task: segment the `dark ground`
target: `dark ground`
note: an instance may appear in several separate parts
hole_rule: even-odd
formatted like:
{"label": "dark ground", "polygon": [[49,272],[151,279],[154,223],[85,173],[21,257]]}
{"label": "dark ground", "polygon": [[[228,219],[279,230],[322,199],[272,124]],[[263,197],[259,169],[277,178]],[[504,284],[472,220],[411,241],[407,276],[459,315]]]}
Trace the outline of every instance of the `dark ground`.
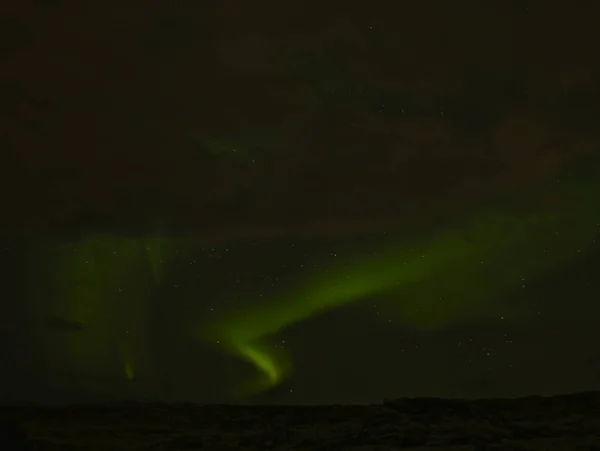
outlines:
{"label": "dark ground", "polygon": [[[247,450],[423,450],[600,450],[600,392],[584,392],[576,394],[510,399],[453,400],[433,398],[406,398],[385,401],[380,405],[281,406],[175,405],[156,403],[123,403],[61,407],[22,406],[2,408],[4,439],[21,444],[21,449],[50,450]],[[3,444],[2,450],[12,449]]]}

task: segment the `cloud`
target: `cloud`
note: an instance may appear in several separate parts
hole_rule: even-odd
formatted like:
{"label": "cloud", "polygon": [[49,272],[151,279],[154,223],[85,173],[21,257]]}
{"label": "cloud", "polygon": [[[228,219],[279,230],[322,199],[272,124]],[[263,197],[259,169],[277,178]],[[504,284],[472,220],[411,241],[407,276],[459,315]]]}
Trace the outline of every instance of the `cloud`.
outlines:
{"label": "cloud", "polygon": [[[399,16],[348,9],[336,27],[320,15],[311,26],[300,22],[289,28],[262,16],[266,29],[244,46],[239,43],[250,32],[228,14],[238,10],[215,6],[177,11],[168,8],[149,8],[143,16],[128,10],[115,15],[110,1],[96,11],[81,8],[51,38],[33,41],[3,75],[7,100],[0,108],[0,138],[10,163],[0,168],[0,207],[12,221],[4,226],[11,230],[76,231],[94,229],[123,233],[141,233],[158,226],[212,240],[260,239],[301,234],[319,235],[364,233],[414,225],[425,219],[553,178],[567,161],[597,142],[589,111],[595,97],[593,65],[581,59],[581,49],[571,52],[563,69],[550,70],[558,56],[535,51],[544,39],[558,39],[548,23],[546,35],[533,37],[511,9],[488,13],[493,21],[487,30],[472,16],[456,17],[456,10],[418,8],[401,16],[406,28],[391,25]],[[114,25],[114,41],[97,39],[99,29],[107,26],[100,18]],[[12,13],[20,23],[35,25],[36,16],[17,8]],[[424,17],[440,26],[435,35],[416,19]],[[413,52],[406,42],[419,36],[423,51]],[[549,10],[549,23],[570,15]],[[477,39],[459,34],[460,29],[481,31]],[[239,71],[240,66],[262,71],[258,76]],[[244,21],[251,20],[254,7],[244,10]],[[149,50],[156,41],[163,45],[158,53]],[[509,41],[502,38],[508,30],[517,34]],[[527,75],[517,64],[527,61]],[[560,39],[574,39],[571,33],[562,33]]]}
{"label": "cloud", "polygon": [[44,327],[50,330],[66,332],[79,332],[85,330],[83,323],[62,318],[56,317],[47,317],[43,322]]}

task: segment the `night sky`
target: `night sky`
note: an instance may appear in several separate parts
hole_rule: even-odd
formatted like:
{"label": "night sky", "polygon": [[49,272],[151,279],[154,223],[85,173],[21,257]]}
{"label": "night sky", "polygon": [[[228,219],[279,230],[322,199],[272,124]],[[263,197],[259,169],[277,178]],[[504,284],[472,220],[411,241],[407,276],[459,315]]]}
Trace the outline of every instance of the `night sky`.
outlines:
{"label": "night sky", "polygon": [[212,403],[372,403],[401,396],[504,397],[600,390],[600,134],[600,64],[594,44],[600,41],[600,4],[571,5],[542,1],[302,2],[213,0],[157,2],[31,0],[14,2],[0,13],[0,309],[0,401],[79,402],[131,399]]}

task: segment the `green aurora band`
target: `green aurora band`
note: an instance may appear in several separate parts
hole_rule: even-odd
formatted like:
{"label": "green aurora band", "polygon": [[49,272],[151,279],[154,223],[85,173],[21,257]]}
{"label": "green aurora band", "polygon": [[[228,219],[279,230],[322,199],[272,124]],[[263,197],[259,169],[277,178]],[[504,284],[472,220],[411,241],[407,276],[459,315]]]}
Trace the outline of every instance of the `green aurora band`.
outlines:
{"label": "green aurora band", "polygon": [[[314,270],[296,275],[298,279],[268,297],[247,297],[218,317],[203,318],[200,313],[182,319],[184,328],[191,337],[228,354],[246,361],[256,368],[256,377],[241,382],[233,391],[236,396],[245,396],[267,390],[281,383],[293,370],[292,360],[285,350],[272,344],[274,336],[283,329],[326,311],[360,301],[374,302],[394,316],[396,323],[406,327],[433,330],[461,322],[483,319],[527,320],[534,312],[529,304],[516,302],[520,287],[544,276],[595,249],[600,221],[600,179],[597,160],[564,171],[559,183],[553,182],[517,197],[528,200],[498,200],[497,205],[416,233],[388,237],[388,242],[376,248],[323,262]],[[200,240],[159,233],[139,236],[98,233],[85,233],[77,237],[37,237],[31,240],[29,258],[31,311],[41,318],[59,318],[65,324],[82,324],[81,333],[76,326],[54,333],[41,327],[35,330],[46,357],[73,372],[95,375],[112,371],[132,380],[153,372],[148,343],[148,302],[157,287],[162,283],[169,265],[198,247]]]}
{"label": "green aurora band", "polygon": [[589,177],[564,175],[558,183],[548,184],[532,195],[538,201],[536,207],[488,208],[445,226],[402,239],[390,238],[390,243],[369,253],[323,265],[297,283],[265,300],[261,297],[244,299],[244,303],[216,318],[191,325],[191,334],[208,344],[248,362],[257,368],[257,378],[241,383],[233,392],[240,397],[263,391],[280,384],[292,371],[292,361],[282,348],[273,345],[272,337],[286,327],[323,312],[351,303],[369,299],[385,305],[398,323],[408,327],[431,330],[458,323],[478,319],[526,320],[534,314],[532,307],[518,301],[518,289],[576,259],[597,246],[596,237],[600,230],[600,179],[595,172]]}

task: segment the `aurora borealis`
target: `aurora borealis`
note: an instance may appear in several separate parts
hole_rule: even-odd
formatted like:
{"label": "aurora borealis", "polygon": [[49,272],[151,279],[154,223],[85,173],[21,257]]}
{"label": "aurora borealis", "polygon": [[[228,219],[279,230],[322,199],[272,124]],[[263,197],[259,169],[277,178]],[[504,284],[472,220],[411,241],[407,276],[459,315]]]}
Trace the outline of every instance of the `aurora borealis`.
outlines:
{"label": "aurora borealis", "polygon": [[597,208],[600,197],[600,177],[593,173],[589,179],[577,180],[574,187],[565,182],[561,190],[570,201],[553,210],[542,212],[530,211],[522,213],[479,212],[456,224],[415,237],[407,238],[399,246],[392,238],[383,248],[365,255],[357,254],[350,262],[334,265],[321,265],[308,280],[286,292],[273,294],[271,299],[247,302],[244,308],[225,314],[224,318],[197,326],[205,338],[254,364],[262,374],[262,382],[256,384],[257,389],[277,384],[285,377],[290,365],[288,357],[267,344],[268,339],[285,327],[341,305],[380,295],[392,306],[396,322],[412,328],[435,328],[462,321],[483,318],[522,319],[528,312],[520,306],[498,308],[497,303],[509,287],[522,286],[524,281],[541,277],[555,268],[597,248],[596,238],[600,229],[600,213]]}
{"label": "aurora borealis", "polygon": [[[5,41],[13,43],[0,78],[0,144],[7,162],[0,166],[3,256],[1,269],[7,280],[1,331],[3,372],[10,381],[0,393],[8,399],[85,399],[126,398],[233,402],[365,402],[386,396],[424,394],[451,396],[498,395],[597,387],[596,359],[600,213],[600,143],[597,126],[600,78],[586,46],[598,32],[592,14],[546,6],[462,7],[414,5],[398,14],[365,5],[360,10],[296,9],[266,1],[268,15],[243,5],[149,4],[144,10],[125,9],[110,0],[99,7],[58,5],[14,5],[6,14]],[[26,38],[36,30],[45,38]],[[557,37],[555,29],[572,30]]]}
{"label": "aurora borealis", "polygon": [[[38,283],[31,285],[31,310],[42,318],[58,318],[69,323],[80,324],[83,333],[68,333],[60,340],[47,340],[47,334],[43,334],[41,344],[55,359],[65,358],[68,364],[90,371],[96,366],[104,366],[116,357],[119,362],[125,377],[129,380],[135,379],[142,368],[147,371],[147,305],[151,290],[159,283],[163,274],[163,268],[170,261],[174,240],[156,236],[135,238],[110,235],[100,235],[90,234],[71,239],[56,239],[42,240],[31,244],[32,252],[29,256],[33,268],[29,277]],[[40,306],[44,306],[44,311],[39,311]]]}
{"label": "aurora borealis", "polygon": [[[346,256],[314,261],[310,271],[304,271],[300,278],[292,271],[283,289],[273,290],[268,296],[243,294],[220,315],[205,318],[193,302],[181,324],[188,338],[250,363],[256,369],[253,378],[239,378],[230,389],[237,398],[253,395],[280,385],[294,370],[294,358],[285,349],[276,346],[277,335],[286,328],[347,304],[376,300],[398,327],[432,332],[450,326],[486,319],[511,322],[526,322],[534,313],[528,304],[506,304],[503,300],[513,287],[525,287],[525,281],[537,280],[597,249],[596,239],[600,229],[600,214],[597,209],[600,193],[595,160],[586,159],[561,174],[561,183],[542,191],[543,197],[560,195],[560,200],[547,207],[537,193],[521,193],[532,201],[526,208],[505,203],[485,208],[428,229],[386,236],[379,244],[346,251]],[[169,266],[188,259],[202,244],[192,239],[160,234],[137,237],[89,233],[70,239],[42,238],[29,243],[30,283],[30,311],[50,323],[32,330],[37,334],[42,354],[78,373],[118,374],[130,381],[153,375],[149,316],[153,295],[167,277]],[[201,296],[190,291],[185,297]],[[218,305],[226,302],[213,299]]]}

